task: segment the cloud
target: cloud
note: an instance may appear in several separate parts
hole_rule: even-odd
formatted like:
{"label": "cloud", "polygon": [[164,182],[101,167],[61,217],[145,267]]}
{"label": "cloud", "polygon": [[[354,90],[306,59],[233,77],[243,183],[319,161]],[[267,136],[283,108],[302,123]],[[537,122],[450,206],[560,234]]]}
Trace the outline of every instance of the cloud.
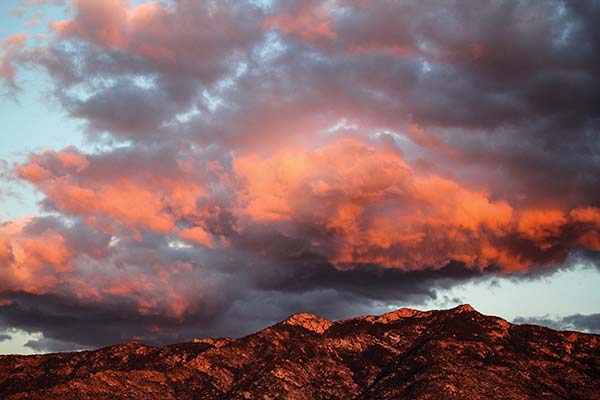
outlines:
{"label": "cloud", "polygon": [[[201,181],[186,180],[176,160],[169,160],[170,166],[162,164],[163,174],[156,174],[140,165],[138,170],[129,177],[123,175],[121,170],[115,169],[116,163],[126,161],[120,158],[127,155],[113,153],[88,158],[71,148],[59,152],[47,151],[42,154],[32,156],[29,163],[17,167],[17,173],[23,178],[33,183],[47,195],[48,206],[67,214],[82,217],[90,224],[98,227],[106,232],[115,233],[121,227],[138,236],[140,229],[147,229],[155,232],[168,233],[177,231],[176,223],[196,208],[196,200],[206,192]],[[140,164],[149,161],[138,157]],[[111,161],[115,164],[108,166]]]}
{"label": "cloud", "polygon": [[562,321],[572,327],[576,330],[582,330],[592,332],[600,332],[600,314],[583,315],[579,314],[575,314],[563,318]]}
{"label": "cloud", "polygon": [[[127,0],[104,1],[96,0],[77,0],[75,4],[75,15],[73,19],[52,23],[57,39],[47,52],[30,54],[34,62],[44,65],[68,87],[75,87],[84,80],[92,86],[89,96],[82,97],[65,92],[61,93],[65,106],[74,116],[88,122],[90,131],[100,133],[107,131],[123,138],[152,140],[165,124],[173,120],[178,113],[193,106],[193,102],[204,85],[211,84],[235,71],[235,64],[241,62],[261,33],[261,27],[255,23],[260,17],[260,9],[250,3],[235,1],[220,2],[209,5],[188,1],[179,1],[169,5],[159,2],[146,2],[133,7]],[[111,77],[121,76],[120,82],[115,82],[111,79],[99,81],[93,79],[98,76]],[[59,63],[66,57],[74,61],[71,57],[78,57],[77,64]],[[71,51],[62,46],[65,42],[76,49]],[[82,59],[75,54],[89,54]]]}
{"label": "cloud", "polygon": [[[186,151],[160,152],[120,149],[86,155],[73,148],[30,155],[29,161],[16,166],[16,172],[45,194],[44,206],[63,217],[38,217],[6,224],[1,235],[9,264],[4,271],[4,324],[33,332],[43,332],[45,339],[31,346],[52,349],[92,347],[133,338],[159,344],[200,335],[240,335],[282,318],[301,307],[339,318],[373,307],[385,310],[385,304],[401,302],[418,303],[437,298],[437,291],[468,281],[495,275],[523,276],[544,273],[567,263],[571,252],[581,248],[596,250],[600,212],[595,207],[580,207],[572,210],[515,208],[504,201],[491,199],[489,193],[463,187],[457,182],[433,175],[420,175],[394,150],[348,137],[313,149],[304,147],[282,148],[266,157],[248,153],[228,160],[213,159],[214,154],[197,154],[190,160]],[[80,321],[81,327],[71,334],[64,333],[65,320],[55,328],[40,316],[54,314]],[[106,328],[98,330],[97,313],[102,319],[119,314]],[[261,303],[275,301],[282,305],[265,312]],[[256,308],[251,313],[245,309],[256,302]],[[56,308],[41,308],[39,302]],[[247,315],[239,316],[241,306]]]}
{"label": "cloud", "polygon": [[[517,208],[502,200],[493,200],[488,192],[461,186],[458,182],[434,175],[419,175],[395,152],[353,139],[343,139],[310,151],[301,147],[283,148],[266,158],[251,154],[234,158],[229,172],[217,161],[196,162],[197,172],[174,159],[165,160],[165,153],[150,156],[162,162],[162,172],[152,172],[143,164],[149,161],[129,152],[129,176],[124,176],[117,170],[110,171],[107,162],[118,157],[112,152],[87,157],[72,149],[33,155],[28,163],[17,166],[17,172],[45,194],[47,207],[67,215],[77,217],[108,234],[130,235],[139,238],[143,231],[174,236],[207,246],[213,247],[213,236],[224,246],[243,244],[247,232],[253,235],[257,224],[300,244],[306,250],[319,254],[339,268],[352,267],[361,263],[408,270],[444,265],[452,261],[464,262],[469,268],[481,269],[494,264],[509,272],[563,263],[571,250],[579,248],[599,250],[600,209],[592,207],[580,207],[566,211],[559,208]],[[214,226],[215,220],[222,211],[232,218],[229,232],[221,232]],[[254,241],[255,251],[264,253],[263,243]],[[213,191],[207,178],[220,185],[218,191]],[[227,191],[226,199],[218,197],[219,191]],[[37,254],[32,248],[25,253]],[[217,173],[211,178],[211,168]]]}
{"label": "cloud", "polygon": [[234,160],[234,169],[245,184],[241,213],[249,216],[253,222],[263,223],[282,222],[290,225],[283,228],[309,242],[313,250],[325,254],[329,260],[340,267],[363,263],[373,263],[391,268],[416,269],[460,261],[475,269],[495,264],[509,272],[563,262],[570,249],[589,246],[596,251],[600,212],[597,208],[577,208],[567,212],[556,209],[516,209],[504,201],[494,201],[488,193],[462,187],[457,182],[436,176],[418,176],[397,154],[352,140],[344,140],[309,152],[297,148],[283,150],[266,159],[255,156],[245,156]]}
{"label": "cloud", "polygon": [[588,332],[593,333],[600,333],[600,314],[591,314],[587,315],[577,314],[556,318],[552,318],[551,316],[539,317],[517,317],[514,322],[521,324],[534,324],[547,326],[559,330],[571,330]]}
{"label": "cloud", "polygon": [[[54,218],[36,218],[22,223],[20,227],[8,226],[5,230],[13,230],[14,262],[3,268],[0,301],[0,324],[33,333],[43,332],[43,339],[30,343],[32,348],[53,351],[95,347],[134,339],[159,344],[201,336],[243,335],[284,317],[300,308],[307,308],[337,318],[372,309],[384,310],[388,301],[421,301],[436,297],[436,288],[448,287],[462,281],[485,276],[482,272],[469,270],[459,263],[420,271],[384,270],[376,266],[360,266],[351,270],[339,270],[317,255],[280,255],[280,259],[266,259],[250,252],[232,249],[215,249],[172,246],[169,240],[161,236],[144,235],[143,239],[123,239],[116,241],[82,223],[69,226]],[[33,251],[26,253],[19,250],[25,239],[42,238],[47,242],[47,232],[62,236],[63,247],[71,250],[69,260],[51,259]],[[62,263],[68,263],[71,268],[61,268]],[[41,259],[33,263],[28,260],[33,257]]]}
{"label": "cloud", "polygon": [[329,4],[326,2],[309,1],[304,2],[300,5],[289,2],[283,5],[279,11],[265,18],[262,26],[267,29],[276,29],[306,41],[312,41],[320,38],[333,39],[337,36],[333,30],[333,19],[331,15],[333,3]]}
{"label": "cloud", "polygon": [[[476,272],[469,272],[459,265],[450,265],[438,270],[407,272],[396,270],[383,271],[373,267],[363,267],[350,271],[340,271],[325,264],[314,266],[307,262],[286,268],[276,264],[264,263],[256,267],[257,259],[248,262],[249,254],[226,265],[217,258],[209,265],[191,261],[192,268],[186,270],[177,283],[173,279],[165,286],[153,288],[149,281],[139,275],[146,266],[139,266],[137,274],[117,271],[105,264],[94,264],[98,271],[81,270],[79,278],[71,280],[77,287],[75,292],[36,294],[20,291],[3,291],[0,303],[0,322],[7,326],[17,326],[26,331],[34,333],[43,332],[44,336],[40,341],[31,342],[32,348],[56,351],[96,347],[132,340],[137,340],[153,344],[163,344],[191,339],[196,336],[242,336],[279,320],[300,309],[317,312],[332,319],[374,312],[386,312],[389,302],[417,302],[436,298],[436,288],[448,287],[464,280],[482,276]],[[173,291],[169,288],[172,284],[178,286],[179,300],[186,299],[186,308],[182,314],[176,313],[177,300]],[[130,263],[138,261],[122,259],[122,268],[131,271],[137,268]],[[120,274],[119,279],[111,280],[115,286],[101,287],[110,279],[110,274]],[[147,280],[139,285],[123,284],[136,277]],[[198,258],[199,254],[192,252],[187,254],[188,259]],[[83,284],[83,279],[96,281],[93,286]],[[173,275],[173,265],[163,271]],[[147,302],[153,297],[157,297],[154,305]],[[136,255],[141,256],[145,251],[138,251]],[[162,290],[171,290],[167,296]]]}
{"label": "cloud", "polygon": [[[134,339],[163,343],[205,335],[236,335],[248,333],[297,311],[314,311],[333,319],[385,309],[390,304],[419,303],[436,297],[441,289],[492,276],[525,279],[583,260],[596,265],[600,246],[599,147],[600,39],[596,22],[600,10],[595,3],[525,2],[464,3],[365,1],[258,2],[250,1],[202,2],[191,1],[147,2],[75,0],[65,21],[52,21],[48,39],[30,44],[22,34],[5,39],[0,60],[0,77],[16,91],[21,69],[32,67],[47,71],[52,95],[71,118],[81,121],[87,148],[48,149],[32,153],[14,165],[16,179],[30,184],[41,194],[40,215],[1,223],[0,230],[0,317],[4,325],[44,334],[31,348],[53,350],[91,347]],[[577,318],[564,322],[586,329]]]}
{"label": "cloud", "polygon": [[16,68],[15,64],[19,54],[25,45],[28,38],[28,35],[24,33],[18,33],[5,38],[2,42],[2,49],[0,53],[0,79],[10,87],[15,88],[16,86]]}

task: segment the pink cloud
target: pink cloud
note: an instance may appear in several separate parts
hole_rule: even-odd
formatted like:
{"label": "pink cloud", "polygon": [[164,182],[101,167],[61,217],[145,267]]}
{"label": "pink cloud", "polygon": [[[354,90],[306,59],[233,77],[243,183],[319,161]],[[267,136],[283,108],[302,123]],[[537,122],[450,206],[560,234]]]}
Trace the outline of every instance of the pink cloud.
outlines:
{"label": "pink cloud", "polygon": [[81,36],[104,46],[118,48],[126,46],[126,26],[128,18],[128,12],[129,0],[75,0],[75,7],[77,11],[76,17],[72,20],[61,21],[52,23],[51,28],[62,36]]}
{"label": "pink cloud", "polygon": [[263,26],[266,29],[276,29],[306,41],[312,41],[318,39],[335,39],[336,35],[334,28],[334,20],[331,14],[332,11],[327,9],[327,3],[320,4],[317,2],[304,2],[306,3],[293,13],[282,13],[269,16],[264,19]]}
{"label": "pink cloud", "polygon": [[10,243],[8,238],[0,236],[0,262],[1,262],[6,264],[12,262],[14,260],[14,256],[12,251],[12,247]]}
{"label": "pink cloud", "polygon": [[2,44],[4,49],[9,49],[15,47],[20,47],[24,46],[28,38],[28,34],[24,33],[19,33],[10,36],[3,41]]}
{"label": "pink cloud", "polygon": [[249,10],[240,10],[235,6],[216,3],[211,7],[200,6],[193,2],[178,2],[169,6],[157,1],[145,2],[135,6],[129,0],[75,0],[75,16],[71,19],[52,23],[51,27],[60,39],[77,38],[85,40],[105,48],[117,49],[126,53],[143,57],[161,70],[168,71],[175,69],[180,71],[182,67],[190,73],[206,68],[206,74],[213,74],[216,67],[209,67],[209,65],[222,63],[229,52],[252,42],[260,32],[260,28],[241,24],[236,20],[238,13]]}
{"label": "pink cloud", "polygon": [[208,247],[213,247],[213,243],[211,235],[207,231],[200,227],[195,227],[191,228],[187,228],[180,231],[179,238],[186,240],[190,240],[194,242],[202,244]]}
{"label": "pink cloud", "polygon": [[11,85],[15,86],[16,71],[15,62],[26,43],[28,36],[26,33],[20,33],[7,37],[2,43],[3,50],[0,54],[0,78],[3,79]]}
{"label": "pink cloud", "polygon": [[[49,227],[39,230],[40,219],[30,218],[6,223],[0,227],[0,261],[3,265],[0,271],[0,292],[11,291],[20,291],[40,295],[49,294],[65,296],[90,304],[95,303],[109,303],[119,299],[135,306],[140,315],[161,315],[176,318],[182,318],[196,300],[192,289],[198,286],[197,279],[192,276],[192,269],[189,264],[177,262],[167,264],[159,257],[145,257],[144,264],[137,266],[127,260],[127,254],[120,254],[114,249],[97,260],[97,266],[86,254],[93,254],[94,250],[80,248],[82,245],[74,234],[63,227]],[[123,261],[117,261],[112,258],[122,257]]]}
{"label": "pink cloud", "polygon": [[[400,154],[393,149],[368,144],[358,139],[341,139],[330,144],[311,149],[305,146],[283,147],[266,156],[249,153],[234,158],[232,175],[212,162],[205,166],[229,194],[232,207],[224,209],[238,221],[237,229],[242,236],[256,224],[292,224],[281,234],[294,236],[299,228],[315,233],[306,237],[316,251],[340,268],[367,263],[410,270],[445,265],[452,261],[460,261],[475,269],[497,264],[507,271],[525,270],[564,261],[570,249],[582,246],[597,249],[597,236],[594,232],[600,225],[600,213],[597,208],[517,207],[501,199],[493,199],[488,192],[461,185],[458,181],[433,174],[422,174],[406,163]],[[70,148],[58,152],[47,151],[40,155],[32,155],[29,162],[17,167],[17,172],[44,193],[60,213],[79,217],[92,226],[114,235],[128,232],[138,240],[143,231],[172,236],[201,246],[214,247],[213,235],[208,228],[223,209],[212,206],[214,193],[206,188],[205,180],[196,174],[192,163],[181,170],[181,162],[175,163],[179,176],[148,174],[142,170],[134,170],[128,178],[108,173],[104,166]],[[51,260],[54,265],[69,257],[66,253],[46,254],[44,248],[34,251],[34,242],[31,253],[41,260]],[[223,243],[230,243],[226,236],[218,239]],[[179,221],[186,221],[186,226],[180,227]]]}
{"label": "pink cloud", "polygon": [[[20,177],[32,183],[47,196],[62,213],[81,217],[90,224],[112,233],[117,229],[124,228],[138,238],[141,229],[166,234],[177,232],[176,222],[181,218],[198,213],[196,202],[206,191],[201,183],[175,179],[165,176],[146,174],[129,178],[109,175],[99,167],[91,164],[89,159],[71,148],[59,152],[47,151],[41,154],[31,156],[29,162],[17,166],[16,170]],[[195,237],[197,242],[202,243],[199,239],[197,230]]]}
{"label": "pink cloud", "polygon": [[[245,183],[245,191],[240,200],[240,212],[258,223],[285,221],[304,225],[327,236],[333,244],[333,250],[326,249],[329,259],[342,268],[359,263],[374,263],[392,268],[417,269],[434,265],[441,266],[453,260],[461,261],[473,267],[483,268],[489,265],[500,265],[507,271],[534,268],[541,265],[564,261],[565,253],[555,254],[556,246],[572,247],[582,243],[584,235],[592,234],[599,225],[595,218],[598,209],[575,209],[570,211],[538,209],[516,209],[504,201],[491,199],[488,193],[463,187],[457,182],[434,175],[419,176],[394,152],[389,152],[352,140],[343,140],[332,145],[311,150],[296,148],[279,151],[266,159],[252,154],[234,160],[234,168]],[[572,225],[584,221],[585,223],[574,239],[562,233]],[[524,245],[510,244],[509,237],[519,237],[526,241]]]}
{"label": "pink cloud", "polygon": [[60,277],[56,274],[70,271],[74,268],[71,260],[74,254],[62,236],[57,232],[51,229],[35,234],[30,234],[25,230],[32,219],[24,219],[6,223],[0,227],[0,247],[9,252],[4,255],[4,267],[0,275],[3,281],[0,285],[2,290],[22,290],[34,293],[44,293],[53,288],[60,282]]}

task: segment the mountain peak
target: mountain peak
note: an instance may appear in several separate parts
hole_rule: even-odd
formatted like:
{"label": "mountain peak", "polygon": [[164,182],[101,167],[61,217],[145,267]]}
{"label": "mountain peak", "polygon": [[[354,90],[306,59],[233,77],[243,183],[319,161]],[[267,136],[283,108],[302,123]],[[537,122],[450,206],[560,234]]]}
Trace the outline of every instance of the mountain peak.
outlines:
{"label": "mountain peak", "polygon": [[465,303],[465,304],[460,305],[450,310],[450,311],[454,311],[455,313],[470,312],[476,312],[478,311],[469,304]]}
{"label": "mountain peak", "polygon": [[282,322],[284,325],[288,325],[299,326],[317,333],[321,334],[331,327],[333,324],[333,322],[318,316],[314,314],[308,313],[297,313],[292,315]]}

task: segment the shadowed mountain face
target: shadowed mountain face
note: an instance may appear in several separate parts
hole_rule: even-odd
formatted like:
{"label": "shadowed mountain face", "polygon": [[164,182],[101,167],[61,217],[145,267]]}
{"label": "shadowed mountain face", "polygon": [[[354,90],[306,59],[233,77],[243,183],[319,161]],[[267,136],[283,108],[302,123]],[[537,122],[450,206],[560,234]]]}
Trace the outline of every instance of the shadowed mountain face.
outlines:
{"label": "shadowed mountain face", "polygon": [[92,351],[29,356],[0,356],[0,399],[343,399],[600,399],[600,336],[573,332],[560,332],[534,325],[515,325],[496,317],[482,315],[466,304],[450,310],[423,312],[403,308],[381,316],[370,316],[332,322],[310,314],[296,314],[284,321],[252,335],[239,339],[208,339],[158,348],[132,343]]}

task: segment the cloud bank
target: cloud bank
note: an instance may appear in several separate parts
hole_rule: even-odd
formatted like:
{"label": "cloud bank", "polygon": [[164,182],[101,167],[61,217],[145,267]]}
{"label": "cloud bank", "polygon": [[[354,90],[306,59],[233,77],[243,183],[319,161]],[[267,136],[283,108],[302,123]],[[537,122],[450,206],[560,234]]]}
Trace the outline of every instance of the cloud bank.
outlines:
{"label": "cloud bank", "polygon": [[44,194],[39,216],[3,222],[0,228],[0,325],[44,334],[44,338],[29,344],[34,349],[59,350],[96,346],[135,339],[157,344],[206,335],[236,335],[250,332],[295,311],[312,311],[334,318],[382,309],[389,303],[420,302],[437,297],[437,290],[493,275],[529,276],[549,273],[567,265],[576,253],[594,260],[600,248],[600,136],[600,36],[598,3],[440,2],[349,1],[177,1],[131,3],[125,0],[74,0],[70,5],[70,19],[51,22],[49,39],[33,45],[24,34],[5,39],[0,57],[0,74],[9,90],[18,90],[20,68],[44,69],[54,84],[53,94],[70,117],[81,122],[91,148],[50,149],[32,154],[13,166],[13,176]]}
{"label": "cloud bank", "polygon": [[600,314],[595,314],[584,315],[580,314],[575,314],[557,318],[552,318],[551,316],[527,318],[521,317],[516,318],[514,322],[521,324],[535,324],[548,326],[560,330],[570,330],[583,331],[593,333],[600,333]]}

